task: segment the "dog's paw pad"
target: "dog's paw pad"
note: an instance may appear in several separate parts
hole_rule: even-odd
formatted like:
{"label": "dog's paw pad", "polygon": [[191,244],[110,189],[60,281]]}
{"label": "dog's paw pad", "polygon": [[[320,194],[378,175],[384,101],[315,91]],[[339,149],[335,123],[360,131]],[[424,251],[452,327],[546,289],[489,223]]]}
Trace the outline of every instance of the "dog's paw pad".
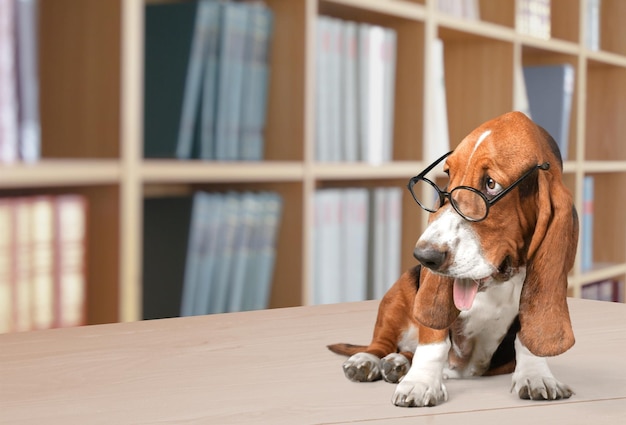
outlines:
{"label": "dog's paw pad", "polygon": [[357,382],[369,382],[377,380],[381,378],[380,359],[372,354],[364,353],[357,353],[349,358],[343,365],[344,374],[349,380]]}
{"label": "dog's paw pad", "polygon": [[381,360],[381,371],[383,379],[387,382],[392,383],[398,383],[408,372],[410,368],[410,362],[406,357],[398,353],[393,353],[388,355]]}

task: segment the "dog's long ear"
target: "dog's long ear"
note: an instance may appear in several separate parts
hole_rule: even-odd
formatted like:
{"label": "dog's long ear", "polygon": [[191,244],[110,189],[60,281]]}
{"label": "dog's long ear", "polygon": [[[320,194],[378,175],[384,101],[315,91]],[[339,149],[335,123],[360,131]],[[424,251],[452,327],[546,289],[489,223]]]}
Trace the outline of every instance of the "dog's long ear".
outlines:
{"label": "dog's long ear", "polygon": [[571,325],[567,303],[567,274],[573,265],[578,237],[578,218],[573,205],[572,196],[561,180],[561,171],[557,164],[552,164],[549,171],[539,171],[537,201],[538,214],[536,226],[529,246],[527,272],[521,295],[519,314],[521,325],[520,338],[524,345],[534,354],[540,356],[551,356],[563,353],[574,344],[574,337]]}
{"label": "dog's long ear", "polygon": [[413,314],[417,321],[427,327],[435,329],[446,329],[456,319],[460,312],[454,305],[452,289],[453,287],[453,279],[435,274],[425,267],[421,268],[420,284],[415,298]]}

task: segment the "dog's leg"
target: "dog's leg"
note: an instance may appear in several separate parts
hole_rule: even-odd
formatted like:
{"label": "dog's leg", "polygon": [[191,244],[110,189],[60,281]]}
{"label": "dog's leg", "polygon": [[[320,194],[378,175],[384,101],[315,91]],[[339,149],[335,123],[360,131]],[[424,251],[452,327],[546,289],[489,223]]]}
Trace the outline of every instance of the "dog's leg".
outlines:
{"label": "dog's leg", "polygon": [[334,344],[328,347],[333,352],[350,356],[343,366],[344,373],[349,380],[360,382],[369,382],[383,378],[388,382],[398,383],[409,370],[412,355],[409,351],[413,350],[417,343],[417,324],[412,318],[410,313],[417,288],[418,268],[413,271],[404,273],[400,278],[387,292],[380,303],[372,340],[368,347],[356,347],[345,344]]}
{"label": "dog's leg", "polygon": [[544,400],[555,400],[569,398],[573,393],[572,389],[555,378],[549,368],[546,358],[535,356],[523,345],[518,336],[515,341],[516,359],[516,367],[512,377],[512,384],[511,391],[515,391],[521,399]]}
{"label": "dog's leg", "polygon": [[392,400],[395,405],[403,407],[413,407],[434,406],[447,400],[447,392],[443,380],[443,368],[447,362],[450,346],[447,329],[441,330],[435,330],[420,326],[419,333],[419,343],[415,351],[412,364],[408,373],[397,386]]}

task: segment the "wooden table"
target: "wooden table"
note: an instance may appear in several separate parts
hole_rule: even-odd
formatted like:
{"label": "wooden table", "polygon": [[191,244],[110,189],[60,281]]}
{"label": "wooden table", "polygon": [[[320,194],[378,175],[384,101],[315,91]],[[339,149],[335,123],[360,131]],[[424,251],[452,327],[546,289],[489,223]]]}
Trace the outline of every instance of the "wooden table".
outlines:
{"label": "wooden table", "polygon": [[476,424],[626,424],[626,305],[570,299],[570,307],[577,343],[569,352],[549,360],[553,373],[574,388],[576,394],[569,400],[546,402],[520,400],[509,391],[511,376],[447,381],[450,401],[434,408],[399,408],[390,404],[394,386],[384,382],[362,384],[348,381],[341,370],[343,358],[328,352],[324,345],[334,342],[365,343],[369,341],[378,302],[365,302],[84,327],[80,328],[0,335],[0,423],[5,424],[264,424]]}

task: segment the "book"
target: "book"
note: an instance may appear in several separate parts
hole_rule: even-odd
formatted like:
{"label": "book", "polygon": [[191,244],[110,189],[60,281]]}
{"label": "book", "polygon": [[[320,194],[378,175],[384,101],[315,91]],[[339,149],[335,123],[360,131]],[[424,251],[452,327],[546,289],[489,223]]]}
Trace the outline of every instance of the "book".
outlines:
{"label": "book", "polygon": [[88,202],[84,196],[76,194],[67,194],[54,197],[53,201],[54,215],[54,257],[55,269],[54,273],[55,309],[55,327],[61,327],[80,326],[86,324],[87,274],[87,258],[86,260]]}
{"label": "book", "polygon": [[218,74],[215,132],[216,146],[216,159],[222,161],[231,161],[238,160],[240,156],[240,122],[246,30],[248,23],[248,8],[245,4],[225,2],[221,4],[220,58]]}
{"label": "book", "polygon": [[15,4],[16,28],[16,53],[18,100],[19,133],[18,142],[20,159],[26,162],[35,162],[41,157],[41,135],[39,111],[38,45],[38,0],[16,0]]}
{"label": "book", "polygon": [[14,270],[13,276],[14,316],[14,331],[29,331],[33,329],[33,318],[34,314],[32,308],[33,291],[31,273],[33,233],[32,228],[32,199],[27,197],[13,198],[14,205],[12,221],[14,228],[13,264]]}
{"label": "book", "polygon": [[17,161],[18,157],[18,102],[16,89],[15,37],[14,18],[14,0],[0,0],[0,163],[12,163]]}
{"label": "book", "polygon": [[193,312],[194,315],[200,315],[207,314],[211,312],[210,304],[214,282],[213,276],[222,242],[220,236],[222,230],[224,211],[224,195],[217,193],[209,193],[208,196],[203,197],[204,202],[208,204],[207,208],[210,208],[210,214],[206,217],[207,221],[206,226],[203,230],[203,241],[200,247],[199,257],[200,267],[196,291],[197,295],[195,300]]}
{"label": "book", "polygon": [[429,104],[426,110],[426,132],[423,156],[426,163],[431,163],[446,153],[450,151],[450,146],[448,122],[446,94],[445,72],[444,61],[444,42],[440,39],[435,39],[430,47],[430,66],[431,78],[434,83],[430,90],[429,100]]}
{"label": "book", "polygon": [[532,119],[528,97],[528,94],[525,81],[523,69],[521,65],[516,65],[514,71],[514,110],[524,113],[528,118]]}
{"label": "book", "polygon": [[557,141],[563,160],[567,160],[569,151],[569,133],[575,81],[574,68],[571,64],[566,64],[549,65],[525,66],[523,70],[531,114],[535,122],[546,130]]}
{"label": "book", "polygon": [[624,302],[624,283],[616,279],[607,279],[601,281],[584,284],[581,288],[581,298],[586,299],[601,301],[618,302]]}
{"label": "book", "polygon": [[247,305],[246,310],[255,310],[268,308],[270,299],[272,282],[274,273],[276,252],[277,246],[283,207],[283,200],[279,194],[272,192],[264,192],[259,194],[257,201],[260,205],[261,214],[259,230],[260,235],[258,249],[256,257],[257,263],[253,266],[248,266],[246,282],[254,288],[248,289],[250,294],[253,294],[252,303]]}
{"label": "book", "polygon": [[329,88],[330,84],[330,52],[331,46],[330,23],[330,18],[319,16],[316,22],[316,33],[317,35],[316,44],[316,118],[315,157],[317,161],[322,162],[330,161],[331,157],[331,126],[330,121],[331,105]]}
{"label": "book", "polygon": [[384,75],[383,80],[383,111],[383,137],[382,158],[383,162],[390,162],[393,158],[394,113],[395,91],[396,57],[397,39],[397,35],[395,31],[386,27],[384,30],[384,39],[381,54]]}
{"label": "book", "polygon": [[14,279],[13,275],[14,241],[13,209],[14,205],[11,200],[4,198],[0,198],[0,334],[13,331],[14,327],[14,315],[13,311],[14,305],[14,301],[13,287],[12,283]]}
{"label": "book", "polygon": [[329,122],[329,139],[327,140],[329,156],[328,160],[332,162],[339,162],[343,160],[343,151],[342,128],[344,121],[341,91],[341,71],[343,48],[343,42],[342,23],[339,19],[333,18],[328,18],[329,47],[328,76],[328,85],[326,88],[329,98],[329,110],[327,114]]}
{"label": "book", "polygon": [[[41,195],[31,199],[31,207],[30,224],[32,231],[31,262],[31,282],[32,296],[31,305],[33,320],[32,328],[41,330],[52,328],[55,324],[55,301],[54,297],[55,291],[55,242],[54,197]],[[56,255],[64,255],[58,251]],[[65,236],[69,230],[65,229]],[[61,249],[68,249],[64,245]]]}
{"label": "book", "polygon": [[402,212],[402,201],[403,189],[395,187],[385,188],[385,200],[386,216],[384,238],[384,266],[378,294],[380,299],[398,278],[402,272],[400,260],[401,258],[401,234]]}
{"label": "book", "polygon": [[208,234],[207,229],[210,224],[211,216],[213,212],[213,200],[211,195],[200,191],[193,194],[190,227],[185,264],[180,316],[184,317],[199,314],[195,310],[196,301],[200,294],[201,278],[202,260],[203,262],[205,252],[210,242],[207,240]]}
{"label": "book", "polygon": [[223,203],[222,221],[220,225],[219,242],[218,249],[215,253],[215,265],[211,279],[211,290],[209,298],[209,308],[208,313],[223,313],[227,311],[228,293],[232,277],[231,273],[235,262],[235,239],[238,226],[238,212],[240,208],[241,199],[237,192],[229,192],[224,196]]}
{"label": "book", "polygon": [[474,20],[478,20],[480,17],[479,4],[478,0],[437,0],[437,9],[442,12],[456,17]]}
{"label": "book", "polygon": [[313,288],[312,299],[314,304],[327,304],[341,302],[342,291],[341,286],[342,268],[341,247],[342,243],[341,238],[342,219],[341,204],[342,193],[340,189],[325,189],[316,191],[314,195],[315,214],[314,223],[314,228],[313,273]]}
{"label": "book", "polygon": [[585,45],[588,49],[596,51],[600,50],[601,35],[601,0],[586,0],[585,40]]}
{"label": "book", "polygon": [[143,289],[143,319],[152,319],[174,317],[178,317],[181,309],[182,293],[191,226],[193,196],[169,196],[161,198],[145,198],[144,203],[143,238],[143,259],[142,263],[143,275],[142,283]]}
{"label": "book", "polygon": [[371,201],[371,206],[369,260],[369,272],[368,295],[369,299],[381,299],[393,282],[397,280],[399,268],[399,212],[397,208],[397,197],[400,192],[384,187],[372,188]]}
{"label": "book", "polygon": [[385,159],[385,126],[384,121],[385,113],[384,108],[387,104],[385,100],[385,63],[383,55],[386,35],[385,29],[379,26],[362,24],[359,28],[359,71],[361,111],[360,115],[361,145],[364,161],[373,165],[381,164]]}
{"label": "book", "polygon": [[253,233],[255,226],[259,226],[261,219],[260,215],[262,214],[261,207],[260,196],[251,192],[247,192],[240,195],[240,204],[236,216],[237,225],[235,231],[233,253],[234,260],[231,266],[231,273],[232,277],[228,286],[227,306],[225,310],[229,312],[242,311],[244,307],[245,296],[250,294],[254,288],[245,288],[248,281],[260,280],[260,275],[247,276],[249,269],[254,269],[256,274],[259,272],[258,268],[252,266],[252,249]]}
{"label": "book", "polygon": [[145,7],[144,76],[144,157],[149,158],[176,158],[179,133],[183,108],[185,89],[192,50],[192,42],[195,29],[196,15],[198,3],[193,1],[172,3],[148,3]]}
{"label": "book", "polygon": [[589,175],[583,177],[583,190],[582,192],[583,198],[581,226],[581,267],[582,271],[586,271],[592,269],[593,265],[593,230],[594,208],[594,177]]}
{"label": "book", "polygon": [[341,239],[341,255],[343,268],[340,280],[342,288],[341,302],[361,301],[367,299],[367,280],[369,216],[368,206],[369,202],[369,190],[365,188],[348,188],[343,190],[342,202],[344,203],[342,210],[344,216],[342,220],[343,225]]}
{"label": "book", "polygon": [[551,4],[550,0],[517,0],[516,5],[516,30],[520,33],[543,39],[549,39],[551,36]]}
{"label": "book", "polygon": [[241,128],[240,141],[240,160],[259,161],[264,158],[264,130],[266,121],[269,75],[269,65],[270,41],[273,29],[273,12],[263,4],[257,3],[249,6],[248,20],[249,19],[244,57],[244,71],[242,93]]}
{"label": "book", "polygon": [[216,2],[211,2],[206,6],[211,10],[208,15],[206,36],[207,38],[207,45],[206,62],[204,72],[200,108],[200,151],[199,155],[201,159],[208,160],[212,160],[216,158],[215,124],[216,118],[217,96],[218,73],[220,58],[220,46],[221,20],[220,3]]}
{"label": "book", "polygon": [[343,118],[341,129],[341,138],[343,149],[341,157],[344,161],[351,162],[357,162],[360,156],[359,147],[358,110],[357,106],[358,102],[357,96],[358,90],[357,57],[357,34],[358,24],[350,21],[342,21],[342,27],[343,35],[342,39],[341,70],[341,97],[343,101],[341,105]]}
{"label": "book", "polygon": [[200,0],[196,8],[194,28],[191,38],[191,44],[185,79],[176,150],[176,157],[180,159],[187,159],[198,156],[200,148],[199,132],[200,108],[204,71],[207,61],[210,40],[209,39],[211,14],[216,12],[214,3],[209,0]]}

